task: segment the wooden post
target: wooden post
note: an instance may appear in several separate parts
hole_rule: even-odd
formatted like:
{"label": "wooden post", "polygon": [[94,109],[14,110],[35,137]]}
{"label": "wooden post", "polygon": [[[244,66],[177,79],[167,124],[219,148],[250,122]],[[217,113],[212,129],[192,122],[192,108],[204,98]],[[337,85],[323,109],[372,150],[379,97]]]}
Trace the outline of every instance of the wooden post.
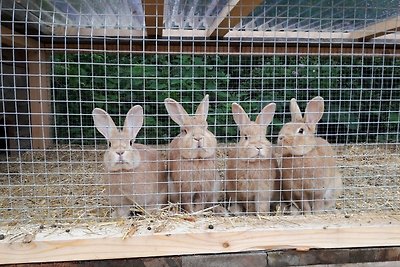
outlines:
{"label": "wooden post", "polygon": [[145,17],[145,23],[147,35],[148,37],[161,36],[162,36],[163,23],[164,1],[156,0],[143,0],[142,3],[144,11]]}
{"label": "wooden post", "polygon": [[28,69],[29,97],[31,120],[32,149],[45,149],[52,143],[51,138],[51,107],[50,103],[51,99],[50,92],[50,81],[48,63],[47,64],[48,54],[42,50],[38,49],[29,49],[28,54]]}

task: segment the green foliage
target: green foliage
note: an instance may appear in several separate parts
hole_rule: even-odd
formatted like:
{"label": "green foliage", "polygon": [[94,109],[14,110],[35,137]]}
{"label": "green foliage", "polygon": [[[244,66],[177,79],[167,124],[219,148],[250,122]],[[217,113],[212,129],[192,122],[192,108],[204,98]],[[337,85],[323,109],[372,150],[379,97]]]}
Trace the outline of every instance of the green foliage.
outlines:
{"label": "green foliage", "polygon": [[95,106],[108,110],[118,125],[122,125],[125,114],[131,106],[138,104],[144,106],[145,118],[144,126],[138,137],[142,143],[153,144],[167,144],[179,131],[178,126],[168,118],[163,102],[164,98],[171,97],[182,103],[188,112],[195,112],[196,107],[207,92],[210,96],[209,126],[222,143],[236,140],[237,130],[231,115],[231,103],[238,101],[253,119],[265,105],[271,102],[277,102],[277,112],[270,130],[275,137],[283,123],[289,120],[288,101],[295,96],[303,110],[307,101],[318,94],[327,100],[325,107],[326,112],[320,124],[319,133],[328,137],[331,141],[343,143],[356,142],[399,142],[398,132],[400,103],[400,61],[395,58],[352,57],[248,56],[188,55],[153,55],[103,54],[83,53],[81,54],[62,54],[54,56],[53,75],[53,91],[55,122],[55,134],[59,142],[93,143],[95,137],[103,140],[93,126],[91,112]]}

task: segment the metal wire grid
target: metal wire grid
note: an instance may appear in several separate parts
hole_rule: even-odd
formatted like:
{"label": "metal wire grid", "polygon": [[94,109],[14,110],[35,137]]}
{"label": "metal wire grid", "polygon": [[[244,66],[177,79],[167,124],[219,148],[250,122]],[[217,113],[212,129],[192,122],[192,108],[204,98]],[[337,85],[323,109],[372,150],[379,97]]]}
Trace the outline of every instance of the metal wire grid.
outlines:
{"label": "metal wire grid", "polygon": [[[224,180],[227,152],[239,139],[239,132],[231,113],[231,104],[238,101],[253,120],[267,103],[277,103],[277,112],[265,136],[276,145],[279,129],[290,120],[289,99],[296,96],[303,111],[310,98],[322,94],[326,99],[324,116],[319,125],[319,134],[335,145],[338,152],[337,162],[342,174],[345,189],[335,205],[340,212],[381,211],[397,211],[399,200],[398,146],[399,118],[398,59],[393,55],[378,57],[367,55],[326,56],[288,55],[275,54],[270,56],[236,53],[237,41],[222,40],[215,44],[213,40],[193,34],[189,39],[203,54],[196,52],[185,52],[183,48],[186,41],[183,37],[158,37],[155,53],[144,49],[151,39],[131,33],[126,36],[102,37],[97,34],[115,26],[106,24],[98,31],[93,30],[99,24],[94,22],[85,35],[60,36],[49,31],[49,23],[56,21],[57,26],[63,26],[62,20],[57,19],[58,14],[67,13],[61,8],[45,13],[42,9],[43,5],[32,7],[31,2],[27,2],[30,12],[15,3],[10,7],[8,1],[2,1],[2,23],[7,26],[10,21],[12,29],[38,29],[29,31],[25,38],[33,38],[46,43],[39,57],[31,56],[39,51],[33,47],[2,47],[1,65],[2,105],[2,126],[5,143],[2,152],[0,221],[5,222],[72,222],[109,220],[115,206],[107,195],[107,185],[101,177],[107,174],[104,169],[103,154],[107,149],[107,142],[94,128],[91,115],[93,108],[102,107],[110,113],[117,125],[122,125],[126,114],[130,107],[137,104],[143,106],[145,121],[135,142],[149,145],[161,153],[165,161],[169,143],[180,131],[179,126],[168,117],[163,102],[165,98],[172,97],[182,104],[189,114],[193,114],[205,94],[210,94],[209,129],[218,139],[217,159],[218,179]],[[39,115],[31,108],[36,101],[48,107],[49,126],[42,120],[43,126],[52,128],[51,135],[37,140],[52,144],[44,148],[34,147],[34,115]],[[48,97],[41,95],[42,100],[36,100],[30,87],[37,76],[30,71],[36,68],[47,66],[49,70],[36,85],[48,89]],[[248,29],[251,21],[266,20],[270,17],[265,10],[259,14],[256,10],[239,24]],[[18,14],[29,14],[48,19],[42,24],[29,19],[15,24]],[[258,37],[250,35],[241,45],[249,44],[250,53],[258,48]],[[207,46],[226,47],[228,55],[210,53]],[[323,12],[310,14],[299,12],[313,24]],[[170,25],[181,30],[194,29],[195,24],[179,24]],[[76,47],[65,50],[61,44],[69,43],[70,37],[78,42]],[[166,9],[179,10],[181,4],[170,1]],[[292,10],[296,7],[281,4],[274,8]],[[2,35],[16,41],[16,35],[7,33],[2,29]],[[271,214],[281,214],[283,205],[271,210]],[[114,50],[103,50],[101,45],[114,44]],[[200,5],[199,9],[211,16],[213,12]],[[372,22],[389,16],[370,16]],[[231,204],[230,199],[219,198],[223,205]],[[177,206],[172,204],[165,210],[175,212]],[[178,52],[173,46],[177,40],[182,50]],[[97,14],[107,16],[109,12],[97,10]],[[143,50],[129,53],[141,44]],[[284,24],[291,29],[289,15]],[[221,193],[225,192],[226,184],[222,183]],[[277,43],[273,47],[277,51],[281,44]],[[390,11],[381,9],[379,15]],[[211,24],[202,22],[200,28]],[[345,7],[339,13],[352,9]],[[288,52],[291,47],[283,45]],[[243,204],[252,204],[253,199]],[[193,8],[187,14],[195,13]]]}

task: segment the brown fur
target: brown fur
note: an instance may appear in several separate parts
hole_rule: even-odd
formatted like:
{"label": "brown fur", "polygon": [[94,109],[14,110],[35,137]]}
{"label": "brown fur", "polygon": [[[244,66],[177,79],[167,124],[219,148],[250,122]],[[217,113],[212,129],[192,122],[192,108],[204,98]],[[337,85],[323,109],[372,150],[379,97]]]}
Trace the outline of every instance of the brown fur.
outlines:
{"label": "brown fur", "polygon": [[237,146],[229,151],[227,163],[227,178],[226,185],[228,202],[231,204],[230,211],[237,214],[243,213],[269,213],[271,202],[276,196],[278,188],[278,169],[277,162],[273,155],[273,151],[271,143],[265,137],[267,127],[272,120],[275,109],[275,104],[271,104],[265,107],[257,118],[256,122],[252,122],[240,105],[233,103],[232,109],[235,121],[239,125],[241,138]]}
{"label": "brown fur", "polygon": [[[150,149],[144,145],[138,144],[134,144],[133,147],[140,155],[140,163],[134,169],[109,170],[108,174],[104,175],[105,182],[107,186],[107,193],[110,198],[110,204],[115,207],[115,215],[120,216],[126,216],[129,211],[125,208],[119,208],[119,206],[127,206],[138,205],[146,210],[146,212],[152,212],[162,207],[162,205],[167,203],[167,175],[165,165],[162,160],[159,152],[153,149]],[[108,156],[110,152],[105,152],[105,161]]]}
{"label": "brown fur", "polygon": [[315,137],[316,124],[322,116],[323,108],[323,99],[319,97],[315,97],[308,105],[303,119],[297,105],[296,100],[292,99],[291,104],[292,122],[285,124],[279,134],[278,142],[281,154],[281,164],[283,195],[285,199],[292,202],[302,211],[306,213],[331,209],[335,206],[336,199],[341,192],[342,188],[342,184],[341,177],[336,165],[336,155],[330,144],[325,140],[319,137]]}
{"label": "brown fur", "polygon": [[217,142],[215,137],[207,128],[207,124],[206,120],[208,112],[208,96],[207,94],[197,109],[195,116],[189,116],[180,104],[172,99],[166,99],[165,104],[171,118],[181,126],[181,133],[171,142],[168,155],[168,166],[170,177],[170,181],[171,201],[180,203],[183,209],[189,212],[195,212],[218,204],[218,200],[222,190],[221,181],[216,164],[216,152]]}
{"label": "brown fur", "polygon": [[122,130],[117,129],[113,121],[106,111],[97,108],[93,110],[93,117],[96,127],[104,136],[109,141],[110,147],[104,154],[104,163],[107,174],[104,175],[104,179],[107,186],[106,192],[110,199],[110,203],[114,208],[113,216],[128,216],[130,212],[129,206],[138,205],[142,207],[147,212],[157,210],[163,205],[167,203],[167,195],[168,183],[165,166],[158,151],[141,144],[132,144],[143,123],[143,109],[139,106],[134,106],[128,113]]}

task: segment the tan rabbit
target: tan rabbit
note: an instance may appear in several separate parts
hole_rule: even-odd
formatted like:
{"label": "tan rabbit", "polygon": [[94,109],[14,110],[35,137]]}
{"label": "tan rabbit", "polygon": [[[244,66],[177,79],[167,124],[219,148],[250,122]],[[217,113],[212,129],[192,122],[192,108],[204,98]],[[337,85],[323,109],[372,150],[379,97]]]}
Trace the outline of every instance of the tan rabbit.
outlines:
{"label": "tan rabbit", "polygon": [[216,155],[217,141],[213,133],[208,130],[207,118],[209,105],[209,98],[207,94],[198,107],[194,116],[189,116],[181,104],[170,98],[165,99],[165,105],[171,119],[179,125],[181,130],[180,134],[174,138],[170,144],[168,156],[169,170],[171,185],[171,201],[180,203],[183,209],[190,213],[201,210],[212,206],[217,205],[222,187],[221,179],[217,170],[216,161]]}
{"label": "tan rabbit", "polygon": [[283,194],[284,198],[294,204],[291,209],[295,208],[305,213],[334,209],[336,200],[342,191],[342,179],[336,164],[336,155],[330,144],[322,138],[315,136],[316,126],[319,121],[322,117],[324,109],[324,102],[323,98],[318,96],[314,98],[308,103],[303,117],[298,105],[296,99],[291,99],[290,105],[291,117],[291,121],[283,126],[279,134],[278,141],[278,147],[281,151],[281,163]]}
{"label": "tan rabbit", "polygon": [[147,211],[153,211],[167,203],[167,193],[168,183],[165,165],[162,161],[158,151],[141,144],[137,144],[133,143],[143,124],[143,108],[137,104],[128,111],[122,130],[118,130],[112,119],[107,112],[99,108],[95,108],[92,113],[95,126],[98,130],[109,142],[109,148],[104,155],[104,164],[107,174],[105,174],[105,182],[107,186],[107,194],[110,198],[110,202],[114,209],[113,216],[118,217],[129,216],[130,212],[130,207],[137,204]]}
{"label": "tan rabbit", "polygon": [[268,214],[270,210],[271,201],[278,195],[279,181],[279,172],[276,160],[273,155],[272,144],[267,140],[266,135],[267,126],[271,123],[276,109],[276,104],[272,103],[264,107],[254,122],[250,120],[247,114],[239,104],[233,102],[232,107],[233,117],[240,130],[240,139],[236,147],[230,150],[228,154],[226,187],[227,199],[230,204],[230,211],[235,214],[247,213]]}

